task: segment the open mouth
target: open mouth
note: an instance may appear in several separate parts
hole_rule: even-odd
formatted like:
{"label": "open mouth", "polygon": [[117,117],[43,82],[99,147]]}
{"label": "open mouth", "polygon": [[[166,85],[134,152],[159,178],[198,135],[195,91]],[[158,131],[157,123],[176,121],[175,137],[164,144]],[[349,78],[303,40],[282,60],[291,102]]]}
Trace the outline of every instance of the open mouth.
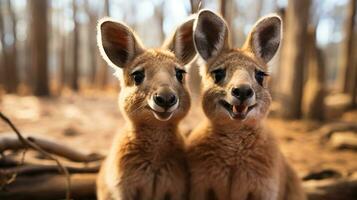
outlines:
{"label": "open mouth", "polygon": [[244,104],[236,105],[232,105],[226,101],[224,100],[220,100],[219,102],[222,107],[226,109],[228,112],[231,118],[234,119],[244,120],[248,114],[257,104],[254,104],[250,106]]}
{"label": "open mouth", "polygon": [[156,118],[161,121],[167,121],[172,117],[173,113],[174,112],[163,111],[165,112],[159,112],[152,109],[151,110],[155,117]]}
{"label": "open mouth", "polygon": [[168,121],[172,117],[174,113],[177,109],[179,105],[179,101],[174,105],[168,108],[165,108],[158,105],[152,100],[150,99],[148,102],[148,108],[153,114],[155,118],[161,121]]}

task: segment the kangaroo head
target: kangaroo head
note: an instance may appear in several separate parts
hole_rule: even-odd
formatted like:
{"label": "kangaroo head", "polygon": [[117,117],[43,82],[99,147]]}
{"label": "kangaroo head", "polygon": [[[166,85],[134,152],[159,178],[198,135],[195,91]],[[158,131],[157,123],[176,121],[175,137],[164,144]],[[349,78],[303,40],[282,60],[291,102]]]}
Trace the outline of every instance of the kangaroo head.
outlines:
{"label": "kangaroo head", "polygon": [[194,30],[194,43],[197,51],[201,58],[205,61],[205,65],[201,66],[200,72],[203,80],[202,85],[202,104],[205,114],[213,121],[219,123],[244,123],[248,124],[256,122],[267,115],[269,106],[271,102],[271,97],[267,88],[267,80],[268,73],[267,64],[275,54],[279,46],[281,38],[281,19],[275,15],[266,16],[259,20],[254,26],[242,48],[232,48],[229,42],[229,30],[224,20],[211,11],[203,10],[198,15]]}
{"label": "kangaroo head", "polygon": [[108,64],[116,70],[121,83],[121,91],[119,97],[119,104],[123,114],[133,122],[141,124],[154,124],[158,122],[163,122],[172,123],[177,122],[187,114],[190,106],[190,100],[187,88],[185,85],[185,70],[184,66],[190,62],[195,56],[195,51],[193,41],[193,25],[194,19],[191,19],[182,24],[173,35],[160,49],[146,49],[132,30],[125,24],[108,19],[104,19],[99,22],[98,29],[98,43],[101,54]]}

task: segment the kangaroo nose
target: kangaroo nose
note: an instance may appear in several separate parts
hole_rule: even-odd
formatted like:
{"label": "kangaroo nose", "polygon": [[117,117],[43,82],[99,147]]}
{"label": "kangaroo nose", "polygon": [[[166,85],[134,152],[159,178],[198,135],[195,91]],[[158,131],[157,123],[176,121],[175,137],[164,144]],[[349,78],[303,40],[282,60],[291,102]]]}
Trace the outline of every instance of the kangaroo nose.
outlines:
{"label": "kangaroo nose", "polygon": [[251,85],[244,84],[242,85],[241,85],[235,88],[233,88],[231,92],[233,96],[237,98],[242,102],[243,102],[253,96],[254,93],[251,87],[249,86]]}
{"label": "kangaroo nose", "polygon": [[168,109],[177,103],[177,98],[175,94],[170,91],[166,90],[161,90],[163,91],[159,91],[156,93],[155,94],[153,98],[155,103],[159,106],[165,109]]}

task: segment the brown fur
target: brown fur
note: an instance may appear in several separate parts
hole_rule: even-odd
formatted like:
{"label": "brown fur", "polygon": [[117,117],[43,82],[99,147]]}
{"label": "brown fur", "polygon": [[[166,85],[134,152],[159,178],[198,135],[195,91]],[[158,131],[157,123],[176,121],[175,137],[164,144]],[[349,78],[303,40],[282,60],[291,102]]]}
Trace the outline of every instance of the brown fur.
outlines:
{"label": "brown fur", "polygon": [[[258,22],[248,38],[242,49],[231,48],[228,40],[228,29],[223,19],[206,10],[199,13],[194,33],[196,49],[206,63],[201,69],[202,81],[202,106],[207,119],[193,131],[189,138],[188,147],[188,155],[191,178],[191,186],[190,199],[197,200],[304,200],[305,196],[302,190],[298,179],[280,151],[276,141],[269,131],[262,122],[267,114],[271,100],[266,79],[261,86],[255,79],[256,70],[267,72],[267,63],[275,53],[280,41],[280,29],[281,23],[279,18],[275,16],[266,17]],[[232,119],[224,108],[218,102],[223,99],[229,102],[232,98],[231,89],[243,83],[248,85],[254,90],[256,106],[247,114],[245,119]],[[216,84],[211,71],[218,68],[226,69],[226,79]],[[206,31],[205,27],[212,27]],[[209,35],[207,38],[202,35]]]}
{"label": "brown fur", "polygon": [[[106,20],[99,23],[99,45],[102,54],[109,64],[118,70],[121,82],[121,91],[119,97],[119,106],[127,121],[127,125],[117,136],[113,142],[110,152],[102,166],[97,181],[97,195],[99,200],[153,200],[181,200],[186,199],[188,182],[188,170],[184,150],[184,142],[178,130],[178,123],[188,112],[190,105],[190,98],[184,80],[180,82],[177,77],[176,69],[182,69],[194,57],[194,49],[190,49],[193,53],[179,52],[185,49],[194,48],[192,42],[192,32],[193,20],[188,21],[180,27],[166,45],[160,49],[145,49],[130,29],[121,23]],[[148,103],[161,87],[174,93],[179,101],[177,108],[172,113],[172,117],[162,120],[156,116],[154,110]],[[132,75],[138,68],[145,73],[145,78],[141,84],[137,84]]]}

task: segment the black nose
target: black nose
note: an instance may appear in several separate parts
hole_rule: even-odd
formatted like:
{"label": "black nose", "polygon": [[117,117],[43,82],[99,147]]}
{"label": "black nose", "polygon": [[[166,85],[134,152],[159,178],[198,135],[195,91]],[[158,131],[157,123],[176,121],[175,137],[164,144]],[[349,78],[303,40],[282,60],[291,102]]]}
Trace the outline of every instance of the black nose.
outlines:
{"label": "black nose", "polygon": [[249,85],[245,84],[244,84],[242,85],[241,85],[235,88],[234,89],[233,87],[231,92],[233,96],[237,98],[242,102],[243,102],[253,96],[254,93],[252,89]]}
{"label": "black nose", "polygon": [[155,93],[154,98],[153,97],[155,103],[159,106],[165,109],[168,109],[177,103],[177,98],[175,94],[168,90],[162,90]]}

